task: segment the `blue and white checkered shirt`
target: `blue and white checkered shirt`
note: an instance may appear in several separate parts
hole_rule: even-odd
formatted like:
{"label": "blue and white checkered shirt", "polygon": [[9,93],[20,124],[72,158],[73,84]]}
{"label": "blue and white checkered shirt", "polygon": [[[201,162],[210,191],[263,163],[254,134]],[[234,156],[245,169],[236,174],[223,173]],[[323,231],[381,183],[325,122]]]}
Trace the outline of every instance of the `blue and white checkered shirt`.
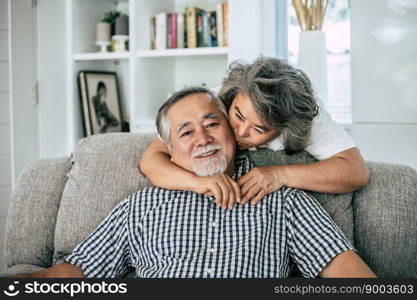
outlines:
{"label": "blue and white checkered shirt", "polygon": [[[266,196],[255,206],[248,204],[243,205],[237,204],[230,210],[224,210],[215,204],[212,197],[188,191],[172,191],[154,187],[140,190],[118,205],[90,236],[75,248],[72,254],[64,258],[66,261],[81,268],[87,277],[122,277],[131,267],[135,269],[138,277],[170,277],[187,278],[191,277],[222,278],[288,277],[294,263],[305,277],[316,277],[327,264],[338,254],[353,247],[314,198],[303,191],[289,188],[283,188]],[[235,179],[245,174],[253,167],[248,158],[241,156],[236,159],[236,168]]]}

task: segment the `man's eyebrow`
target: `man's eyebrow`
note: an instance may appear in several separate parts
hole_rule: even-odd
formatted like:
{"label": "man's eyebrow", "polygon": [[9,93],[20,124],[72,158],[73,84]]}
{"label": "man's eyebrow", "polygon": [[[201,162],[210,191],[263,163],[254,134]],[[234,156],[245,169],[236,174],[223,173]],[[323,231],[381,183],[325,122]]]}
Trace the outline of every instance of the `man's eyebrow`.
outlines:
{"label": "man's eyebrow", "polygon": [[[219,118],[219,114],[215,113],[208,113],[202,116],[203,120],[210,119],[217,119]],[[186,122],[180,123],[177,127],[177,132],[181,131],[183,129],[191,124],[191,122],[187,121]]]}
{"label": "man's eyebrow", "polygon": [[[253,124],[253,126],[266,132],[272,130],[268,127],[256,124]],[[240,116],[241,117],[244,119],[246,119],[237,106],[235,106],[235,108],[237,112]]]}
{"label": "man's eyebrow", "polygon": [[179,125],[177,128],[177,132],[181,131],[182,129],[190,125],[190,122],[186,121],[188,122],[184,122],[180,124]]}
{"label": "man's eyebrow", "polygon": [[204,115],[203,114],[203,119],[215,119],[219,118],[219,114],[215,113],[208,113]]}

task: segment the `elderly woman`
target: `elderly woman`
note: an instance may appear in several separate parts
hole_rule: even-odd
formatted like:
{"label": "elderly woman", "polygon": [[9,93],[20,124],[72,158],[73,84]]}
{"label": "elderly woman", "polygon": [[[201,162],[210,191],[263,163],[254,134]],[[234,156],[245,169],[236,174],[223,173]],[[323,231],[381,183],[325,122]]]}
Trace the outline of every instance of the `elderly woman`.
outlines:
{"label": "elderly woman", "polygon": [[148,148],[139,163],[139,167],[155,186],[170,189],[181,189],[214,196],[217,204],[231,208],[236,201],[243,205],[250,200],[255,205],[263,196],[284,186],[325,193],[346,193],[362,187],[368,182],[368,170],[358,149],[351,138],[340,125],[334,122],[326,111],[318,105],[310,81],[304,72],[293,67],[284,61],[273,58],[259,57],[253,64],[235,63],[231,64],[218,96],[226,104],[230,124],[234,132],[239,149],[256,151],[257,147],[266,147],[274,151],[283,150],[290,155],[304,150],[316,158],[317,162],[307,164],[266,166],[254,168],[235,182],[227,174],[217,174],[206,177],[199,177],[177,166],[171,162],[168,150],[163,142],[157,139]]}

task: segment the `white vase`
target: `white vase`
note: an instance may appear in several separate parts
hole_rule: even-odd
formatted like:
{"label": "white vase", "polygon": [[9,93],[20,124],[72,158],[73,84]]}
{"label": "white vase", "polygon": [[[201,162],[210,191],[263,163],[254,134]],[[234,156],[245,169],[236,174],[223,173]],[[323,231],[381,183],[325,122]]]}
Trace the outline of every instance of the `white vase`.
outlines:
{"label": "white vase", "polygon": [[327,106],[328,93],[327,76],[327,55],[325,35],[322,31],[300,31],[299,44],[298,67],[309,75],[311,81],[316,94],[325,107]]}

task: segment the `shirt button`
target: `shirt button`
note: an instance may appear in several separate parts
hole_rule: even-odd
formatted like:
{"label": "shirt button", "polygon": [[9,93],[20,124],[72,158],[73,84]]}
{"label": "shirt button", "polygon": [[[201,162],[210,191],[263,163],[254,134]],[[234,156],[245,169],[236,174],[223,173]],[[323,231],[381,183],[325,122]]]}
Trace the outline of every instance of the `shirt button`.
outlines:
{"label": "shirt button", "polygon": [[211,249],[207,249],[208,253],[213,254],[217,251],[213,248],[209,248]]}
{"label": "shirt button", "polygon": [[213,274],[214,270],[213,272],[213,269],[210,268],[206,270],[208,274]]}
{"label": "shirt button", "polygon": [[211,225],[212,227],[216,227],[217,226],[217,222],[213,222]]}

